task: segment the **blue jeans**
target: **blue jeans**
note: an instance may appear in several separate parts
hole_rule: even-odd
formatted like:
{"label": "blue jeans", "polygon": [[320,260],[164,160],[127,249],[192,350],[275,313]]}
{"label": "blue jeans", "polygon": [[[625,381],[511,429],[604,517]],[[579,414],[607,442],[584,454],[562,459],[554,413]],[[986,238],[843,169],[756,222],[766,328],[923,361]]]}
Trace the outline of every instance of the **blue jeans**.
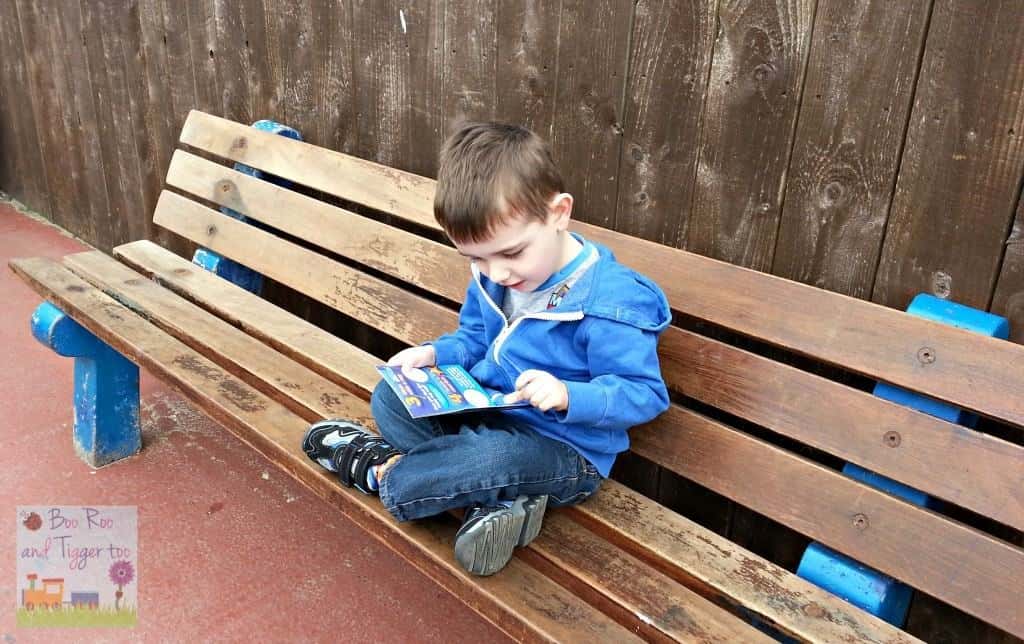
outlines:
{"label": "blue jeans", "polygon": [[469,412],[447,416],[413,419],[387,384],[381,380],[372,395],[371,409],[382,436],[404,455],[386,471],[381,481],[380,498],[386,509],[399,521],[412,520],[478,504],[493,505],[500,500],[513,500],[521,495],[549,495],[548,506],[556,507],[580,502],[595,492],[603,480],[596,468],[567,444],[541,435],[528,426],[513,421],[498,411]]}

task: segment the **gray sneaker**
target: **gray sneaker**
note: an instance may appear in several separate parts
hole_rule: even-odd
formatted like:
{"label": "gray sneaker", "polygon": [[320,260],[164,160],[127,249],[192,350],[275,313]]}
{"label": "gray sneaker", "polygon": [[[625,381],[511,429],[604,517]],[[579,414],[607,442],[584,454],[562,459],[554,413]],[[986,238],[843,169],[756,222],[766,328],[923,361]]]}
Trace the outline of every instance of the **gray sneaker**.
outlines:
{"label": "gray sneaker", "polygon": [[463,568],[472,574],[483,576],[491,575],[502,569],[509,561],[515,547],[528,545],[540,532],[548,497],[544,495],[532,496],[519,496],[511,506],[475,507],[467,511],[462,525],[456,534],[454,549],[456,559]]}

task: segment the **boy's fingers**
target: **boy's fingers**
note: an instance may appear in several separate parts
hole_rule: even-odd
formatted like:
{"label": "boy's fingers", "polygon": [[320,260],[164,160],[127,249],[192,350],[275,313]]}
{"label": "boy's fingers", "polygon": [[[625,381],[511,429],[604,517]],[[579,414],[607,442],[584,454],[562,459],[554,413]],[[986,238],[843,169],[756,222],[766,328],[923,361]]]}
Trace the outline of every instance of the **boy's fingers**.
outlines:
{"label": "boy's fingers", "polygon": [[522,390],[527,384],[533,380],[538,372],[537,370],[526,370],[520,374],[515,383],[516,390]]}

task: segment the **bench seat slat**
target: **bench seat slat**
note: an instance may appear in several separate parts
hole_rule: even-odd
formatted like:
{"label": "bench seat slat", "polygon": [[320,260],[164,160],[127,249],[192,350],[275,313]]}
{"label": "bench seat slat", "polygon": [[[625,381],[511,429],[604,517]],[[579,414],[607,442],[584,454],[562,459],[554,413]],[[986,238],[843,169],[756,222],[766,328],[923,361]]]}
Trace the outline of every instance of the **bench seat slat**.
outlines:
{"label": "bench seat slat", "polygon": [[[661,570],[687,569],[672,576],[697,579],[703,594],[727,598],[729,603],[745,606],[792,635],[814,641],[841,641],[853,630],[858,641],[909,641],[914,639],[763,559],[745,551],[712,532],[609,480],[594,498],[573,510],[589,524],[600,525],[605,533],[614,525],[616,541],[631,551],[652,549],[668,558],[654,565]],[[283,329],[285,319],[294,317],[252,294],[210,274],[150,242],[140,241],[115,248],[116,256],[176,292],[257,335],[265,335],[272,329]],[[316,355],[315,346],[329,347],[341,340],[314,327],[294,336],[280,338],[281,345],[306,342],[306,350],[284,350],[304,363],[321,364],[339,375],[356,369],[356,364]],[[374,373],[357,384],[369,392],[380,378]],[[611,494],[617,501],[604,503]],[[264,318],[271,321],[264,329]]]}
{"label": "bench seat slat", "polygon": [[[463,572],[450,555],[455,527],[452,522],[430,521],[396,523],[375,498],[341,487],[330,473],[316,466],[302,452],[299,444],[307,422],[177,340],[160,331],[130,310],[49,259],[12,260],[11,268],[43,296],[131,360],[173,385],[201,409],[334,506],[338,507],[363,528],[464,599],[512,637],[532,640],[563,641],[583,636],[600,642],[639,641],[634,634],[515,558],[501,574],[482,579]],[[346,392],[339,392],[347,415],[362,419],[369,415],[367,403]]]}
{"label": "bench seat slat", "polygon": [[[342,403],[339,385],[290,360],[281,360],[279,354],[261,342],[186,300],[175,295],[100,251],[88,251],[65,256],[61,262],[81,278],[145,316],[164,330],[229,370],[235,375],[305,418],[313,420],[306,406],[306,398],[311,396],[320,401],[323,413],[316,418],[337,417],[347,408],[334,408]],[[244,357],[244,364],[231,362],[234,357]],[[366,354],[372,364],[372,355]]]}
{"label": "bench seat slat", "polygon": [[1020,611],[1024,587],[1024,550],[852,479],[687,409],[675,405],[655,421],[632,432],[632,451],[858,560],[880,570],[1019,637],[1024,635],[1024,612]]}
{"label": "bench seat slat", "polygon": [[[672,326],[663,336],[659,350],[667,383],[676,390],[939,497],[1015,527],[1024,530],[1024,449],[1008,442],[916,412],[828,380]],[[158,222],[272,277],[314,297],[329,296],[330,261],[280,240],[283,250],[253,257],[248,251],[253,247],[273,249],[277,238],[172,193],[165,193],[157,214]],[[456,327],[455,313],[385,285],[390,293],[400,293],[406,303],[420,300],[418,326],[379,316],[374,308],[346,301],[341,310],[400,339],[418,345]],[[368,254],[377,254],[373,266],[401,279],[406,260],[392,256],[391,249],[403,239],[398,236],[378,251],[367,247],[351,256],[364,262]],[[460,261],[454,249],[434,244],[432,259],[439,260],[435,268],[422,268],[419,272],[432,274],[435,282],[445,280],[445,272]],[[373,221],[362,239],[390,238],[394,229]],[[892,429],[902,436],[898,450],[890,447],[882,437]],[[319,266],[320,275],[310,274],[304,267]],[[262,210],[248,199],[250,212]],[[281,262],[282,256],[297,257],[293,262]],[[948,464],[944,469],[935,468],[935,461]],[[353,248],[351,244],[340,249],[344,253]],[[205,233],[212,228],[218,231],[212,236]]]}
{"label": "bench seat slat", "polygon": [[[612,248],[622,262],[658,281],[677,310],[808,356],[953,403],[985,415],[1024,427],[1024,370],[1024,347],[917,318],[875,304],[578,222],[571,228]],[[213,154],[257,167],[341,198],[357,202],[435,230],[440,230],[432,215],[433,180],[332,151],[259,131],[194,110],[189,115],[180,141]],[[917,360],[918,351],[927,346],[938,359],[926,366]]]}
{"label": "bench seat slat", "polygon": [[[164,289],[97,250],[66,256],[63,262],[83,279],[142,315],[173,336],[191,345],[231,373],[252,375],[246,381],[275,398],[286,398],[298,406],[294,411],[307,420],[344,415],[352,406],[351,396],[341,392],[337,385],[282,357],[273,349],[181,297]],[[666,578],[656,588],[652,581],[661,575],[646,564],[604,543],[576,524],[569,522],[559,530],[560,539],[542,539],[533,546],[545,559],[560,562],[579,571],[560,571],[562,575],[595,581],[594,570],[617,568],[623,578],[600,595],[611,593],[616,604],[621,606],[620,617],[635,622],[636,628],[683,640],[732,641],[738,637],[746,641],[771,640],[691,591]],[[360,416],[359,421],[372,427],[372,418]],[[579,547],[573,556],[563,550]],[[585,583],[576,589],[584,589],[591,584]],[[368,356],[371,365],[377,361]]]}

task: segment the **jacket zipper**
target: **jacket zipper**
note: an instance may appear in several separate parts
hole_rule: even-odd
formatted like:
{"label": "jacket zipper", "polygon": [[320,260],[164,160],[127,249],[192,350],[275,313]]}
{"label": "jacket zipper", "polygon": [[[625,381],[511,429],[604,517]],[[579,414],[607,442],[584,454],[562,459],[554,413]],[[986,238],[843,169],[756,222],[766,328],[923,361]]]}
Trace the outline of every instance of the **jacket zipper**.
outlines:
{"label": "jacket zipper", "polygon": [[582,311],[555,313],[543,313],[527,314],[518,318],[510,325],[504,313],[495,303],[483,287],[479,277],[479,271],[474,264],[472,268],[473,275],[476,280],[478,287],[484,298],[501,318],[503,322],[503,329],[496,338],[494,342],[493,358],[496,364],[499,364],[499,353],[501,347],[518,324],[525,319],[540,319],[564,321],[571,321],[583,319],[584,315]]}

